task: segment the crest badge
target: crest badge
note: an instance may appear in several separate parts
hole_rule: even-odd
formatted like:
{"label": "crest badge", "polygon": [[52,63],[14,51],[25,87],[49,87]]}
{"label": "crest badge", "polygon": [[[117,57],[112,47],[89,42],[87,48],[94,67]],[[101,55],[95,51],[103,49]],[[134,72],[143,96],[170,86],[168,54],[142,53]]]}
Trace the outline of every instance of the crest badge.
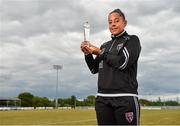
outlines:
{"label": "crest badge", "polygon": [[130,123],[133,121],[133,116],[134,116],[133,112],[126,112],[125,115],[126,120]]}
{"label": "crest badge", "polygon": [[123,47],[123,43],[117,45],[117,49],[118,51]]}

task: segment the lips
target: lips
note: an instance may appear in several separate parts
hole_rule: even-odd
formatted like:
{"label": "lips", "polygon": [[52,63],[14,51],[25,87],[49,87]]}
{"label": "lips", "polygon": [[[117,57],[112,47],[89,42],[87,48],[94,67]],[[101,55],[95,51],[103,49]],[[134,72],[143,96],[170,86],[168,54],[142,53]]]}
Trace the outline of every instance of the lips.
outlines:
{"label": "lips", "polygon": [[117,28],[112,28],[111,31],[113,32],[117,31]]}

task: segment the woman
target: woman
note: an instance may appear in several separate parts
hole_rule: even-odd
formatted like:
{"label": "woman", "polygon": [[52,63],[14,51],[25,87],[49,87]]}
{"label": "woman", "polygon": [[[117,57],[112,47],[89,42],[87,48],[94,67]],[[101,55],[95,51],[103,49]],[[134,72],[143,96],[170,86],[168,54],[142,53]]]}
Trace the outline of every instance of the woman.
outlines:
{"label": "woman", "polygon": [[[99,125],[139,125],[139,108],[138,95],[137,88],[138,90],[137,73],[137,67],[139,55],[141,50],[140,41],[136,35],[130,35],[124,30],[127,24],[127,22],[124,13],[119,9],[115,9],[108,15],[108,19],[109,29],[111,33],[111,40],[102,44],[100,48],[93,45],[89,42],[81,42],[81,49],[84,53],[86,62],[90,70],[94,74],[98,73],[98,91],[96,99],[95,109],[96,111],[97,121]],[[93,54],[96,55],[96,58],[93,58]]]}

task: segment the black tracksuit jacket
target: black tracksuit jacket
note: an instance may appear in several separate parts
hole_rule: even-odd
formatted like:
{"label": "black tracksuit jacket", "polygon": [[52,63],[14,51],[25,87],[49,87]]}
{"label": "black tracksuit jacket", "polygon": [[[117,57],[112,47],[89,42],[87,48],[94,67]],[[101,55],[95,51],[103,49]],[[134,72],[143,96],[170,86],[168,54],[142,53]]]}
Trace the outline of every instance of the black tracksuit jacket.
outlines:
{"label": "black tracksuit jacket", "polygon": [[116,36],[112,36],[112,40],[109,41],[101,45],[101,54],[97,56],[94,58],[91,54],[85,55],[85,59],[88,66],[90,70],[93,74],[99,73],[98,78],[98,93],[109,94],[127,94],[125,93],[132,94],[138,94],[137,90],[138,86],[137,77],[137,64],[141,49],[140,41],[136,35],[128,35],[125,31],[120,34]]}

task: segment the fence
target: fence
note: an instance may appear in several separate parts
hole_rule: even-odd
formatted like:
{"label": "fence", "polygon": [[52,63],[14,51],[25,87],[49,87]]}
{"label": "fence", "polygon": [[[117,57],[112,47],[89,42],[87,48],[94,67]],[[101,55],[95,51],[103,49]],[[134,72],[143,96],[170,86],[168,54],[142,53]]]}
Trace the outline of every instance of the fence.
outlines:
{"label": "fence", "polygon": [[[0,107],[0,111],[13,110],[51,110],[55,108],[53,107],[35,107],[37,108],[31,107]],[[180,106],[141,106],[141,109],[147,109],[151,110],[151,109],[155,110],[168,109],[180,109]],[[58,109],[64,109],[62,110],[67,109],[94,109],[94,106],[79,106],[75,108],[69,107],[58,107]]]}

